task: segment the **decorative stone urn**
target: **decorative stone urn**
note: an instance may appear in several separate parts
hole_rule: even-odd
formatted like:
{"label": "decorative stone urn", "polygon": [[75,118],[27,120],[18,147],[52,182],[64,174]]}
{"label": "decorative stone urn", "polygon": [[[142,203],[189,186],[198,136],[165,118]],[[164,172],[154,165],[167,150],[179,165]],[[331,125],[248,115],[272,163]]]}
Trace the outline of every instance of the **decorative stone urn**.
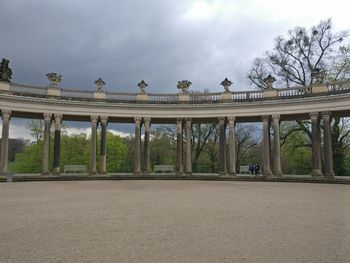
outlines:
{"label": "decorative stone urn", "polygon": [[137,84],[137,85],[140,89],[141,93],[144,94],[146,93],[145,90],[146,87],[148,87],[148,85],[144,80],[140,80],[142,81]]}
{"label": "decorative stone urn", "polygon": [[106,83],[100,78],[98,78],[94,83],[96,84],[97,88],[97,92],[104,92],[103,87]]}
{"label": "decorative stone urn", "polygon": [[263,80],[266,86],[265,90],[264,91],[264,97],[275,97],[277,96],[277,92],[273,87],[273,83],[277,80],[274,77],[269,74],[264,80]]}
{"label": "decorative stone urn", "polygon": [[311,82],[315,85],[319,85],[323,83],[325,75],[325,72],[319,68],[315,68],[311,73],[311,77],[313,81]]}
{"label": "decorative stone urn", "polygon": [[11,82],[10,81],[12,77],[12,71],[9,67],[9,60],[3,58],[0,64],[0,81],[9,82]]}
{"label": "decorative stone urn", "polygon": [[229,88],[232,84],[232,81],[231,81],[226,78],[219,84],[222,85],[224,88],[224,92],[230,92]]}
{"label": "decorative stone urn", "polygon": [[266,85],[266,89],[271,90],[273,89],[273,84],[276,80],[274,77],[269,74],[264,80],[264,82]]}
{"label": "decorative stone urn", "polygon": [[50,73],[46,74],[46,75],[48,79],[51,83],[50,83],[49,87],[56,88],[58,88],[59,83],[62,81],[62,76],[56,73]]}
{"label": "decorative stone urn", "polygon": [[191,82],[187,80],[182,80],[184,81],[178,81],[177,88],[182,91],[183,94],[188,94],[189,92],[188,90],[191,84],[192,84]]}

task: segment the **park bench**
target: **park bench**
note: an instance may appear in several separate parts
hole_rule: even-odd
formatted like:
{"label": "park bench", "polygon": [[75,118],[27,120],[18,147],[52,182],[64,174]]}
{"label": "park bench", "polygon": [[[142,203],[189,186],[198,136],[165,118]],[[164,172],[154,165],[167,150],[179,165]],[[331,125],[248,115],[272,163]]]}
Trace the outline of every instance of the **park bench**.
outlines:
{"label": "park bench", "polygon": [[154,165],[154,173],[174,173],[174,166],[172,165]]}
{"label": "park bench", "polygon": [[240,166],[240,172],[238,173],[243,174],[250,174],[249,167],[250,166]]}
{"label": "park bench", "polygon": [[79,173],[86,174],[86,166],[84,165],[64,165],[64,172],[65,174],[69,173],[73,173],[75,174]]}

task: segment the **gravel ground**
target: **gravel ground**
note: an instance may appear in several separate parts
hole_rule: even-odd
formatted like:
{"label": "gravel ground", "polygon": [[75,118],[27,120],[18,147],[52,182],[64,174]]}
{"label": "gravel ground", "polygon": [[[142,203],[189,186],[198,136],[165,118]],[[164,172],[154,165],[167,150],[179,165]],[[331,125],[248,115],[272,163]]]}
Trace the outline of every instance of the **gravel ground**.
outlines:
{"label": "gravel ground", "polygon": [[178,181],[75,181],[71,182],[44,182],[0,183],[0,262],[142,262],[276,262],[280,263],[293,262],[350,262],[350,185],[252,182]]}

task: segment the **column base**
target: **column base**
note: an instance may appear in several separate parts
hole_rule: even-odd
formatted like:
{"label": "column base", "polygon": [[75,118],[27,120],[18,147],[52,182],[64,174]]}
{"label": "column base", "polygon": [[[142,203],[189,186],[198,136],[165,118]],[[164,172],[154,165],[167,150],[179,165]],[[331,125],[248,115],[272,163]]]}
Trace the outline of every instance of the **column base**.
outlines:
{"label": "column base", "polygon": [[273,177],[279,178],[282,177],[282,173],[277,173],[273,174]]}
{"label": "column base", "polygon": [[54,167],[53,170],[53,175],[60,175],[61,174],[60,171],[60,167]]}
{"label": "column base", "polygon": [[46,176],[50,175],[50,173],[48,172],[42,172],[41,175]]}
{"label": "column base", "polygon": [[331,180],[335,179],[335,175],[333,174],[324,174],[324,178],[326,179],[330,179]]}
{"label": "column base", "polygon": [[92,175],[97,175],[97,172],[95,171],[93,171],[88,174]]}
{"label": "column base", "polygon": [[135,172],[133,172],[133,175],[136,176],[141,176],[141,172],[139,171]]}
{"label": "column base", "polygon": [[322,177],[323,175],[321,171],[319,170],[313,170],[312,173],[312,177]]}

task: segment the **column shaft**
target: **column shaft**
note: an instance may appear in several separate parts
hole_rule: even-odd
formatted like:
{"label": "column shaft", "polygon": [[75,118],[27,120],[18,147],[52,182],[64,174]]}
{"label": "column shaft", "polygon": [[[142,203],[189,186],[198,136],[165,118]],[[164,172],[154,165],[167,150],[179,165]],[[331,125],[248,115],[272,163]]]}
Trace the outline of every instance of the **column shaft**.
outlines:
{"label": "column shaft", "polygon": [[96,168],[97,150],[97,124],[98,116],[91,116],[91,143],[90,162],[90,174],[96,174],[97,172]]}
{"label": "column shaft", "polygon": [[325,164],[324,169],[325,167],[324,175],[327,177],[334,177],[333,164],[332,140],[331,128],[330,126],[331,120],[331,116],[330,112],[323,112],[322,115],[324,127],[324,162]]}
{"label": "column shaft", "polygon": [[54,153],[53,172],[55,174],[60,174],[60,143],[61,131],[61,127],[62,115],[60,114],[56,114],[54,115],[55,119],[55,125],[54,144]]}
{"label": "column shaft", "polygon": [[140,117],[136,117],[135,120],[135,136],[134,155],[134,175],[140,175],[141,173],[141,119]]}
{"label": "column shaft", "polygon": [[220,131],[219,138],[219,160],[220,158],[219,165],[219,174],[221,175],[225,175],[226,173],[226,119],[224,118],[219,118],[219,133]]}
{"label": "column shaft", "polygon": [[99,167],[100,167],[99,171],[100,173],[105,174],[106,172],[106,153],[107,147],[106,143],[107,129],[107,123],[108,117],[106,116],[102,116],[101,119],[101,135],[100,154],[100,163]]}
{"label": "column shaft", "polygon": [[177,164],[176,168],[177,174],[182,175],[183,173],[183,134],[183,123],[182,119],[178,119],[177,122]]}
{"label": "column shaft", "polygon": [[321,156],[320,147],[321,149],[320,140],[320,124],[318,111],[313,113],[310,113],[310,115],[312,126],[312,160],[313,168],[312,175],[315,176],[322,176]]}
{"label": "column shaft", "polygon": [[192,120],[190,119],[186,119],[186,173],[190,175],[191,173],[192,175],[192,151],[191,136],[191,132]]}
{"label": "column shaft", "polygon": [[144,131],[145,135],[144,142],[144,172],[145,174],[149,174],[151,172],[150,153],[150,123],[151,119],[149,118],[144,118]]}
{"label": "column shaft", "polygon": [[274,175],[278,177],[279,177],[282,175],[281,164],[281,159],[280,140],[280,117],[279,115],[275,115],[271,117],[273,118],[274,137]]}
{"label": "column shaft", "polygon": [[228,118],[229,128],[229,169],[230,169],[229,171],[231,175],[236,175],[236,157],[235,138],[235,119],[234,117],[230,117]]}
{"label": "column shaft", "polygon": [[6,174],[7,172],[8,160],[9,140],[9,128],[11,111],[7,110],[2,110],[2,119],[3,121],[2,126],[2,130],[1,149],[1,153],[0,170],[0,174]]}
{"label": "column shaft", "polygon": [[264,116],[262,117],[263,121],[263,165],[264,165],[263,170],[263,175],[266,176],[270,176],[272,175],[270,163],[270,138],[269,133],[270,135],[269,128],[269,116]]}
{"label": "column shaft", "polygon": [[49,166],[50,146],[50,134],[51,122],[52,114],[50,113],[45,113],[44,116],[44,133],[43,152],[42,172],[43,175],[45,175],[49,174]]}

